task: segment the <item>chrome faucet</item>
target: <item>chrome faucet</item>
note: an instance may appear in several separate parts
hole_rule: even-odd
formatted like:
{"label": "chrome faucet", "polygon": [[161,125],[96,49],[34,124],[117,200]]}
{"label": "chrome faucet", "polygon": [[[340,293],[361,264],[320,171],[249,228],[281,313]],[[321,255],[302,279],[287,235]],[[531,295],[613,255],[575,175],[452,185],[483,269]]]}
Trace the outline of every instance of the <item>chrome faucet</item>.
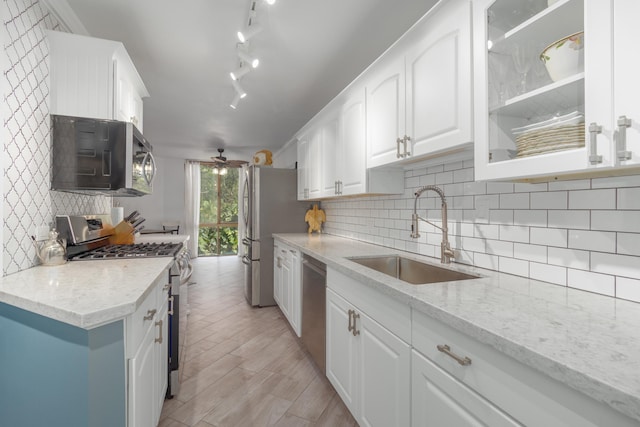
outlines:
{"label": "chrome faucet", "polygon": [[[412,216],[411,237],[416,238],[420,237],[418,229],[419,219],[441,230],[442,231],[441,254],[441,263],[448,264],[455,255],[449,244],[448,237],[447,205],[444,193],[442,189],[436,186],[430,185],[421,188],[415,192],[414,210]],[[441,197],[442,221],[442,226],[437,225],[424,218],[420,217],[417,213],[417,207],[418,199],[423,192],[429,190],[431,190],[437,193]]]}

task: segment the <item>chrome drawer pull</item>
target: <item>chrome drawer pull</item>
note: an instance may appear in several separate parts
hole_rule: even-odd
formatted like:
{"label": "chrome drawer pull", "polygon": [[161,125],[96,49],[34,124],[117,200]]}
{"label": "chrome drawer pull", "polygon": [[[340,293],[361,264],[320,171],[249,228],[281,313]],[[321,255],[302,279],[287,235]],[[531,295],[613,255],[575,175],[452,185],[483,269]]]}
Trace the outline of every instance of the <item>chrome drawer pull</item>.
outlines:
{"label": "chrome drawer pull", "polygon": [[470,358],[466,357],[462,358],[451,351],[450,347],[449,346],[445,344],[446,345],[437,345],[437,350],[443,353],[444,353],[452,358],[457,361],[460,365],[465,366],[469,365],[473,362]]}
{"label": "chrome drawer pull", "polygon": [[168,291],[171,285],[169,284],[165,284],[162,289],[162,291]]}
{"label": "chrome drawer pull", "polygon": [[356,319],[359,319],[360,317],[361,316],[354,311],[353,312],[353,327],[352,332],[353,336],[356,336],[360,334],[360,331],[356,329]]}
{"label": "chrome drawer pull", "polygon": [[163,342],[162,329],[163,331],[163,321],[161,320],[157,321],[156,320],[155,325],[158,326],[159,326],[159,338],[155,338],[154,342],[161,343]]}
{"label": "chrome drawer pull", "polygon": [[151,309],[153,310],[148,310],[147,315],[143,317],[143,320],[152,320],[155,315],[157,311],[156,309]]}
{"label": "chrome drawer pull", "polygon": [[348,318],[348,331],[352,332],[355,328],[355,324],[353,327],[352,324],[352,317],[355,313],[355,311],[350,309],[348,311],[349,320]]}
{"label": "chrome drawer pull", "polygon": [[[403,139],[399,138],[398,137],[396,141],[397,145],[397,158],[400,158],[404,156],[400,153],[400,145],[403,141]],[[406,153],[406,148],[405,151]]]}

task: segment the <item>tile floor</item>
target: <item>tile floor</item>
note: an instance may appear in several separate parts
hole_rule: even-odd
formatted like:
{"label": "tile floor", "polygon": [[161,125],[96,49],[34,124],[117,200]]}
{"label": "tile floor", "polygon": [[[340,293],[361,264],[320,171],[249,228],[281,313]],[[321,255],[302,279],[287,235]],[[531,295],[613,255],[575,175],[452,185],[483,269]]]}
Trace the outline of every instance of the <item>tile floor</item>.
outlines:
{"label": "tile floor", "polygon": [[315,366],[277,307],[250,308],[244,299],[243,288],[243,265],[238,257],[196,258],[192,280],[197,283],[189,287],[189,300],[191,313],[188,320],[185,355],[183,363],[181,391],[174,399],[165,401],[159,427],[175,427],[194,426],[198,427],[305,426],[358,426],[326,378]]}

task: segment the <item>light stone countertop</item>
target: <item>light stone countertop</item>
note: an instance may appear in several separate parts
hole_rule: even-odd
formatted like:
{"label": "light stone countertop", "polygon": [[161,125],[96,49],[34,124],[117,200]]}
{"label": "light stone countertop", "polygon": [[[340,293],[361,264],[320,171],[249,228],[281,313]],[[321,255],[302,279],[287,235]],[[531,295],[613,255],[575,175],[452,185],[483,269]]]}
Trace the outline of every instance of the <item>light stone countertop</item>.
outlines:
{"label": "light stone countertop", "polygon": [[[121,319],[134,312],[151,290],[151,285],[160,277],[166,274],[165,270],[173,263],[173,258],[169,257],[120,260],[72,261],[60,266],[38,266],[0,278],[0,302],[4,303],[81,328],[89,329]],[[166,242],[185,243],[190,237],[183,235],[147,235],[136,237],[136,243],[147,243]]]}
{"label": "light stone countertop", "polygon": [[388,295],[432,317],[601,402],[635,419],[640,421],[640,304],[525,278],[452,263],[451,269],[482,276],[478,279],[422,285],[411,285],[348,260],[347,257],[400,254],[406,257],[441,266],[440,260],[332,235],[312,235],[302,234],[274,234],[274,238],[284,242],[325,263],[330,267]]}

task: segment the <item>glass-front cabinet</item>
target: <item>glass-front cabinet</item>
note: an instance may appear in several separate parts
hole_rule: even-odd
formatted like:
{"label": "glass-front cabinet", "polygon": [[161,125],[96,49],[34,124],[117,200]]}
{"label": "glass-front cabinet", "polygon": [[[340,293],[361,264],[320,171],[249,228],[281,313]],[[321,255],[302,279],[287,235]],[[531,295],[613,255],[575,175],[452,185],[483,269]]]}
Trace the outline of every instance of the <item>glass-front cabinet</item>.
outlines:
{"label": "glass-front cabinet", "polygon": [[536,179],[606,170],[622,164],[617,159],[613,140],[619,138],[618,128],[613,119],[614,88],[613,83],[613,2],[609,0],[596,1],[578,0],[485,0],[474,2],[475,116],[476,135],[475,148],[476,180]]}

